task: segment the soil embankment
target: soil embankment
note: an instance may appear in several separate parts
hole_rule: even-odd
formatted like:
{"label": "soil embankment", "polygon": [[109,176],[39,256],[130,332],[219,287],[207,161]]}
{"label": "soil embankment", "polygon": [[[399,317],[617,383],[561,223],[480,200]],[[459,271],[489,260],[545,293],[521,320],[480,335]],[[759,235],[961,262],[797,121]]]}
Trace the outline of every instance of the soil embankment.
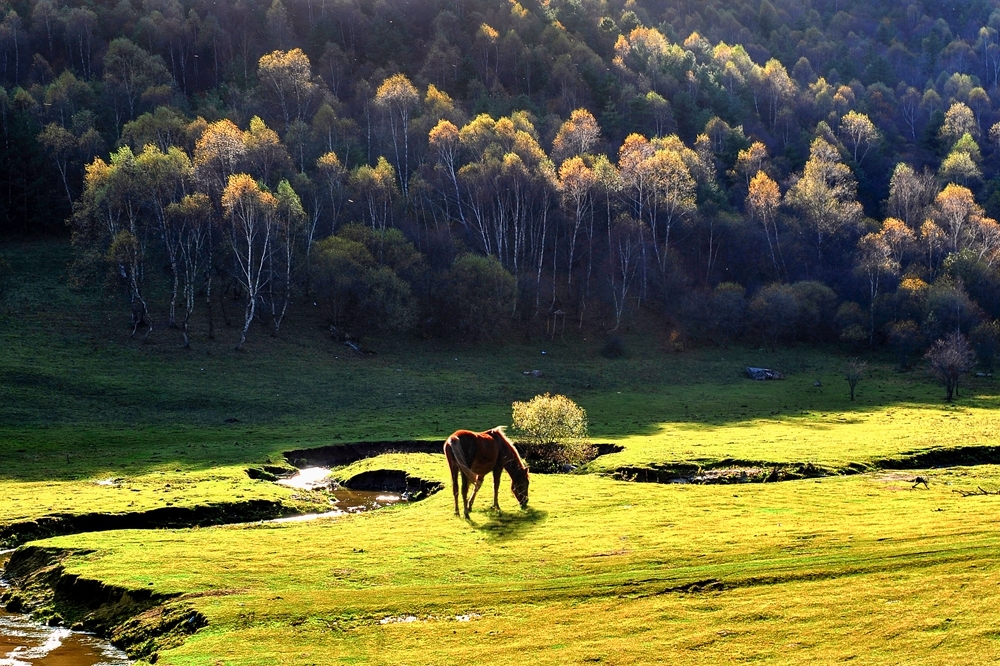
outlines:
{"label": "soil embankment", "polygon": [[718,484],[767,483],[833,476],[845,476],[880,470],[921,470],[935,468],[992,464],[1000,464],[1000,447],[984,446],[946,448],[904,453],[892,458],[876,459],[866,463],[854,462],[838,467],[817,465],[810,462],[792,463],[780,463],[726,459],[704,465],[678,463],[672,464],[641,466],[624,466],[616,469],[610,474],[614,478],[624,481],[687,484]]}
{"label": "soil embankment", "polygon": [[4,574],[11,587],[0,595],[0,602],[11,612],[31,612],[34,619],[53,626],[68,626],[73,629],[91,632],[108,639],[132,658],[150,658],[160,649],[178,645],[188,636],[208,623],[202,615],[185,604],[183,596],[158,594],[147,589],[127,589],[66,573],[62,564],[66,551],[26,545],[15,551],[7,562]]}
{"label": "soil embankment", "polygon": [[240,502],[226,502],[190,507],[162,507],[145,511],[116,514],[98,512],[83,514],[55,514],[43,516],[33,520],[17,522],[0,526],[0,548],[9,548],[34,540],[56,536],[108,530],[199,527],[276,518],[296,512],[294,508],[278,501],[253,499]]}

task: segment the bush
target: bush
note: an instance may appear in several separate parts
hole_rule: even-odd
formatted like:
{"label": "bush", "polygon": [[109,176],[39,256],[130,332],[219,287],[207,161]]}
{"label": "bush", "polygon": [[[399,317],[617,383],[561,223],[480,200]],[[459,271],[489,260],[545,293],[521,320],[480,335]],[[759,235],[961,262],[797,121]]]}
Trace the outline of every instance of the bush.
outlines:
{"label": "bush", "polygon": [[545,393],[525,402],[513,402],[512,407],[512,432],[522,443],[526,456],[539,462],[543,468],[559,469],[566,465],[578,465],[594,458],[594,448],[590,443],[585,410],[565,396]]}
{"label": "bush", "polygon": [[497,339],[508,333],[517,295],[517,282],[515,277],[505,270],[496,258],[467,254],[461,256],[454,262],[447,284],[447,298],[442,299],[451,313],[451,320],[455,328],[473,340]]}
{"label": "bush", "polygon": [[388,265],[380,265],[364,243],[342,234],[324,239],[315,245],[311,279],[317,302],[321,303],[330,322],[339,327],[350,327],[362,330],[408,330],[416,321],[418,307],[409,284]]}
{"label": "bush", "polygon": [[711,330],[716,339],[726,345],[740,335],[744,326],[747,308],[746,291],[742,285],[731,282],[725,282],[716,286],[709,299],[710,305],[709,317]]}
{"label": "bush", "polygon": [[601,355],[609,359],[616,359],[622,357],[625,352],[625,345],[623,340],[620,336],[614,335],[610,335],[605,340],[600,350]]}

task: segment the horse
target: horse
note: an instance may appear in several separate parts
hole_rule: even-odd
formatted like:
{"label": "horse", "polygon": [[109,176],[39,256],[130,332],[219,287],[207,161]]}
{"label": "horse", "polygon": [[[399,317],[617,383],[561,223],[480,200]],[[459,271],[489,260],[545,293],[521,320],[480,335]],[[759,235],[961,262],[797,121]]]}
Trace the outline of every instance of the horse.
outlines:
{"label": "horse", "polygon": [[[473,503],[487,473],[492,471],[494,483],[494,509],[499,512],[498,493],[502,473],[505,468],[511,478],[511,490],[524,510],[528,502],[529,470],[511,441],[505,436],[504,427],[500,426],[481,433],[464,430],[455,431],[444,443],[444,453],[449,465],[455,501],[455,516],[459,515],[458,500],[458,473],[462,474],[462,494],[465,519],[469,518]],[[474,486],[471,498],[466,498],[470,481]]]}

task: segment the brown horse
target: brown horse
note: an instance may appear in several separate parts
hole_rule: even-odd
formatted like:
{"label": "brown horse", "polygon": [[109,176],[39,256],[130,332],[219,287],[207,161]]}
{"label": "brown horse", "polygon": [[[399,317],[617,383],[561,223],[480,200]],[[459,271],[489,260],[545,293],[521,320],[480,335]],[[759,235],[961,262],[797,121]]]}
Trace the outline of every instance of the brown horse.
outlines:
{"label": "brown horse", "polygon": [[[528,469],[513,444],[505,435],[502,427],[497,427],[482,433],[459,429],[445,441],[444,451],[450,470],[455,500],[455,514],[459,516],[458,501],[458,473],[462,473],[462,494],[465,518],[469,518],[473,503],[486,474],[492,470],[494,482],[494,509],[499,511],[498,492],[502,472],[505,468],[511,478],[511,489],[523,509],[527,506],[529,479]],[[470,481],[474,486],[471,498],[466,498]]]}

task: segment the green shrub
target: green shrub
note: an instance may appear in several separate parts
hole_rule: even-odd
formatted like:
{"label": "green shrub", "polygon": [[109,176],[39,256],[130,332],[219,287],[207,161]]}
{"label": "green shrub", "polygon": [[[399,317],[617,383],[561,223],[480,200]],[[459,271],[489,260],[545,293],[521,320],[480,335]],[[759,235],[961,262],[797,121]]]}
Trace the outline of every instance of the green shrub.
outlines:
{"label": "green shrub", "polygon": [[594,457],[594,449],[589,440],[586,412],[566,396],[545,394],[526,402],[513,402],[512,407],[512,433],[521,441],[526,457],[535,461],[544,469],[560,469],[567,465],[580,465]]}
{"label": "green shrub", "polygon": [[447,305],[453,325],[463,334],[474,340],[497,339],[508,333],[517,295],[517,279],[502,267],[497,258],[466,254],[455,260],[447,284],[447,295],[443,300]]}

